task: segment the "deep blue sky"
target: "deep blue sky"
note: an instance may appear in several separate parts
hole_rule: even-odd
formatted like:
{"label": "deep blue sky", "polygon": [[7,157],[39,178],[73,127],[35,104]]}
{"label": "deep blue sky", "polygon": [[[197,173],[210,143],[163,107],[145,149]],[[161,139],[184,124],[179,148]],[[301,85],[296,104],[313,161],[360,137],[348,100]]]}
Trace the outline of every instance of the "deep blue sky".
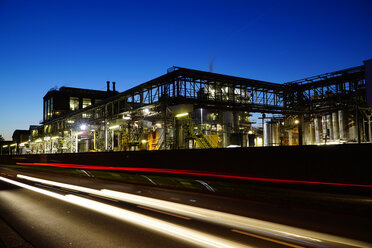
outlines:
{"label": "deep blue sky", "polygon": [[64,86],[98,89],[105,90],[105,81],[116,81],[118,90],[123,91],[165,73],[167,68],[174,65],[208,71],[210,62],[214,58],[214,72],[274,82],[286,82],[314,75],[360,65],[367,59],[372,58],[372,0],[304,1],[153,1],[83,1],[36,1],[0,0],[0,133],[9,140],[15,129],[28,129],[30,124],[37,124],[42,118],[42,98],[50,88]]}

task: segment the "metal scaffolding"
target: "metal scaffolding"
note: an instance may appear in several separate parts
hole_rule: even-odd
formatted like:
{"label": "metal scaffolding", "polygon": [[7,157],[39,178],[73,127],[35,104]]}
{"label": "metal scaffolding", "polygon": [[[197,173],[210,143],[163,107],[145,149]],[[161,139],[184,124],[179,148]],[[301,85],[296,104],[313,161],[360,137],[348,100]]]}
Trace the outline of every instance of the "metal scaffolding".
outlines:
{"label": "metal scaffolding", "polygon": [[[143,150],[205,148],[237,146],[315,144],[326,144],[330,142],[352,142],[371,141],[371,107],[366,105],[365,66],[359,66],[348,69],[320,75],[282,84],[273,83],[177,67],[169,68],[166,74],[87,107],[70,113],[43,124],[27,143],[29,153],[43,153],[66,152]],[[262,114],[262,126],[255,130],[249,118],[253,112]],[[82,124],[87,127],[82,130]]]}

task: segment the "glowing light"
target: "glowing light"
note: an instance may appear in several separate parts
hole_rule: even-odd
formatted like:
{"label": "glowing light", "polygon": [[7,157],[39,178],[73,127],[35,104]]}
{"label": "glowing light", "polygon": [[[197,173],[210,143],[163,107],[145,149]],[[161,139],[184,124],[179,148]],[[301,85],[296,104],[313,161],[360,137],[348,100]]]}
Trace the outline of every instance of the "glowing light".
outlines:
{"label": "glowing light", "polygon": [[4,145],[1,147],[5,148],[9,146],[8,145]]}
{"label": "glowing light", "polygon": [[254,131],[250,130],[249,129],[248,134],[253,134],[253,132]]}
{"label": "glowing light", "polygon": [[121,126],[117,125],[112,126],[108,128],[110,129],[117,129]]}
{"label": "glowing light", "polygon": [[147,108],[146,107],[143,111],[144,115],[148,115],[150,112],[151,111]]}
{"label": "glowing light", "polygon": [[294,122],[295,124],[299,124],[299,120],[296,119]]}
{"label": "glowing light", "polygon": [[174,117],[178,118],[188,116],[188,113],[180,113],[182,114],[178,114]]}
{"label": "glowing light", "polygon": [[142,144],[143,144],[147,143],[147,140],[143,139],[142,141],[141,139]]}
{"label": "glowing light", "polygon": [[[172,213],[179,215],[220,224],[234,228],[235,231],[238,228],[248,231],[252,236],[257,234],[271,237],[277,241],[278,236],[289,241],[298,241],[308,245],[310,241],[317,248],[320,242],[335,242],[360,247],[368,247],[368,244],[358,241],[326,234],[315,232],[293,227],[236,215],[198,207],[191,206],[183,204],[141,196],[105,189],[99,190],[73,185],[56,182],[22,175],[16,175],[20,178],[49,185],[75,190],[104,197],[127,202],[147,207]],[[74,200],[73,204],[78,204],[82,198],[87,204],[83,206],[93,210],[128,221],[127,215],[138,218],[136,213],[126,212],[125,215],[116,215],[117,208],[101,203],[97,205],[95,201],[75,196],[68,196]],[[146,225],[148,228],[148,221],[146,220]],[[142,222],[141,216],[138,221]],[[161,221],[156,224],[162,224]],[[186,231],[184,229],[179,231]],[[172,235],[172,233],[167,233]]]}
{"label": "glowing light", "polygon": [[13,147],[17,145],[18,144],[11,144],[10,147]]}
{"label": "glowing light", "polygon": [[44,136],[44,141],[47,141],[51,139],[49,138],[51,137],[47,136],[45,138]]}
{"label": "glowing light", "polygon": [[59,136],[55,136],[50,139],[54,140],[60,138]]}
{"label": "glowing light", "polygon": [[25,184],[17,181],[5,178],[0,176],[0,180],[36,192],[79,206],[116,218],[121,220],[159,232],[200,245],[201,244],[205,247],[221,247],[225,248],[242,247],[251,247],[242,244],[224,239],[219,237],[194,230],[164,221],[153,218],[148,216],[112,206],[111,205],[69,194],[65,195],[56,193]]}
{"label": "glowing light", "polygon": [[87,129],[87,125],[85,124],[81,124],[80,126],[80,130],[86,130]]}
{"label": "glowing light", "polygon": [[129,116],[123,116],[123,119],[126,120],[130,120],[132,118]]}

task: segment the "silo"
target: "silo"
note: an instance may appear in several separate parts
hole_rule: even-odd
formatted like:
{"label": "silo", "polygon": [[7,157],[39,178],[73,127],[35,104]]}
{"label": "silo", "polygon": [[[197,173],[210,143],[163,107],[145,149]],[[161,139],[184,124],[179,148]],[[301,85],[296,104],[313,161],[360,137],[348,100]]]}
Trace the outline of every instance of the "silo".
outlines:
{"label": "silo", "polygon": [[267,122],[265,122],[264,125],[263,132],[263,136],[264,146],[271,146],[271,124]]}
{"label": "silo", "polygon": [[338,114],[337,112],[333,112],[332,115],[332,120],[333,134],[333,138],[334,140],[338,140],[340,139],[339,132]]}
{"label": "silo", "polygon": [[346,140],[346,136],[345,133],[346,135],[345,127],[344,112],[341,110],[339,110],[338,113],[338,118],[339,134],[340,140]]}
{"label": "silo", "polygon": [[325,143],[326,141],[326,139],[327,141],[329,137],[327,135],[327,117],[328,116],[324,115],[322,117],[322,129],[323,139]]}
{"label": "silo", "polygon": [[321,121],[319,117],[315,117],[314,120],[315,137],[315,142],[316,144],[320,144],[321,142],[321,130],[320,121]]}
{"label": "silo", "polygon": [[271,141],[272,145],[277,146],[280,144],[279,137],[279,123],[277,122],[273,122],[275,123],[271,123]]}
{"label": "silo", "polygon": [[331,114],[327,115],[327,128],[330,130],[326,132],[329,134],[329,138],[330,140],[334,140],[333,132],[332,119],[332,115]]}

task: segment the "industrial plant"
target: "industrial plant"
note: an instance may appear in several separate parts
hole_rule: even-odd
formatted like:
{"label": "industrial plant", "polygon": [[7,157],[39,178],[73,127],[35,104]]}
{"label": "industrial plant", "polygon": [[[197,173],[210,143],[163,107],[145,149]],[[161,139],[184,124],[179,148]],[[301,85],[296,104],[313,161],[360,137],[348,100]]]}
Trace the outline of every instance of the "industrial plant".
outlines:
{"label": "industrial plant", "polygon": [[315,76],[287,83],[274,83],[177,67],[170,67],[165,74],[121,93],[116,91],[114,82],[107,82],[107,91],[102,91],[64,87],[52,89],[44,96],[43,120],[40,125],[32,125],[29,130],[15,130],[13,137],[13,141],[2,145],[1,154],[30,154],[154,150],[227,148],[235,147],[318,145],[372,142],[371,118],[372,114],[372,60],[367,60],[360,66]]}

